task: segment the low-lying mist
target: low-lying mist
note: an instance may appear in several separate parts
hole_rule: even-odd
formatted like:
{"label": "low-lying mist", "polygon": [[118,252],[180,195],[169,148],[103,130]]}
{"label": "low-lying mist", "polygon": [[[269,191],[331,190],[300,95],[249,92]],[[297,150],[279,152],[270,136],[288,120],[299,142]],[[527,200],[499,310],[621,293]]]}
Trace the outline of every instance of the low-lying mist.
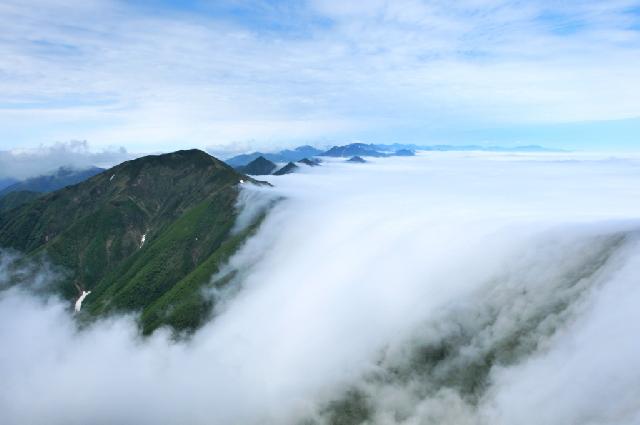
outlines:
{"label": "low-lying mist", "polygon": [[[77,325],[68,303],[33,295],[28,284],[0,291],[0,422],[4,424],[213,424],[360,424],[640,424],[640,219],[640,161],[636,158],[613,158],[567,154],[517,155],[432,153],[415,157],[377,159],[361,165],[333,161],[290,175],[269,178],[275,188],[244,186],[242,217],[250,217],[278,198],[257,233],[230,259],[227,269],[238,270],[230,290],[213,294],[221,299],[213,319],[187,340],[175,341],[167,329],[146,338],[140,338],[134,316],[104,319],[83,328]],[[44,285],[59,272],[45,265],[24,265],[5,251],[0,258],[0,284],[15,276]]]}

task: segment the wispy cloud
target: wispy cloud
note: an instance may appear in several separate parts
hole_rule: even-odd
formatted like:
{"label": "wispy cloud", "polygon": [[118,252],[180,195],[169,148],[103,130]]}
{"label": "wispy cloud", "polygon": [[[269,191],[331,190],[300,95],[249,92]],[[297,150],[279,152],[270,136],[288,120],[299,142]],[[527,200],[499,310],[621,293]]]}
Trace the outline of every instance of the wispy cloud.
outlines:
{"label": "wispy cloud", "polygon": [[36,148],[7,150],[7,151],[0,150],[0,178],[7,178],[22,179],[53,172],[60,167],[64,166],[82,169],[93,166],[106,167],[111,167],[123,161],[133,158],[138,155],[129,153],[124,147],[112,147],[100,150],[92,150],[86,141],[72,141],[65,143],[61,142],[47,145],[41,145]]}
{"label": "wispy cloud", "polygon": [[142,6],[110,0],[58,2],[37,0],[26,2],[4,2],[0,9],[3,36],[0,40],[0,123],[4,129],[1,144],[44,142],[82,138],[100,144],[130,144],[138,149],[176,147],[186,143],[198,146],[222,146],[252,140],[257,147],[303,140],[349,137],[396,129],[429,127],[452,128],[494,125],[624,119],[640,115],[640,87],[635,83],[640,69],[640,23],[637,1],[581,2],[474,0],[455,2],[405,0],[393,1],[374,0],[352,4],[331,0],[300,2],[218,2],[206,5],[195,2],[177,6],[152,2]]}

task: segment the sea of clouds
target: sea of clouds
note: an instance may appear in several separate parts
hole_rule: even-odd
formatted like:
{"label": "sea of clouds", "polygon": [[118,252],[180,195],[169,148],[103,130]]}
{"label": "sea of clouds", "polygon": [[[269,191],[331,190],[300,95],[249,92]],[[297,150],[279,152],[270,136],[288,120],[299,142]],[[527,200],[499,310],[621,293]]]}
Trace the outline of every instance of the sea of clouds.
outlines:
{"label": "sea of clouds", "polygon": [[[556,154],[431,153],[409,158],[375,159],[366,164],[348,164],[336,159],[292,175],[268,177],[274,188],[243,185],[243,217],[251,217],[278,198],[258,231],[229,262],[226,268],[240,271],[213,319],[187,341],[175,342],[166,329],[144,339],[139,336],[134,316],[105,319],[82,329],[76,325],[69,302],[34,295],[18,286],[0,291],[0,421],[4,424],[222,423],[531,424],[631,424],[640,423],[640,239],[640,158],[600,155]],[[56,278],[58,271],[45,265],[31,266],[27,272],[5,252],[0,260],[0,286],[17,273],[36,280],[39,287]]]}

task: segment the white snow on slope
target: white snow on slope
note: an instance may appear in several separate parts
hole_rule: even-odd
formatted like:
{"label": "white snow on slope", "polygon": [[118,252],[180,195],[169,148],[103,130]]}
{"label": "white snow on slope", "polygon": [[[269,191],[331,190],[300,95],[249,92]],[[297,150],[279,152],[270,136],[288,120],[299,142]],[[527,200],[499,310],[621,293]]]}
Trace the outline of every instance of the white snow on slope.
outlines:
{"label": "white snow on slope", "polygon": [[75,311],[76,313],[80,311],[82,303],[87,296],[92,292],[90,291],[83,291],[81,295],[77,300],[75,303]]}

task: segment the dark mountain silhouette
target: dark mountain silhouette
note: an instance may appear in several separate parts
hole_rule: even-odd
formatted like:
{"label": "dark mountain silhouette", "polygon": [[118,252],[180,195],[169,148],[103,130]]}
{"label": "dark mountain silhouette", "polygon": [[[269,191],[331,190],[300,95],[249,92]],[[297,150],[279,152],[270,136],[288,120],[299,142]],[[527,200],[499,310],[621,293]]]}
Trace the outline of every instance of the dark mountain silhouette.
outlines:
{"label": "dark mountain silhouette", "polygon": [[414,156],[415,154],[416,153],[412,150],[408,149],[400,149],[396,151],[395,150],[394,156]]}
{"label": "dark mountain silhouette", "polygon": [[353,143],[340,146],[335,146],[325,151],[306,145],[290,150],[285,150],[277,152],[257,152],[235,156],[225,161],[230,165],[237,167],[246,165],[260,156],[275,163],[282,162],[296,162],[306,158],[317,156],[344,157],[359,156],[365,157],[412,156],[418,151],[484,151],[507,152],[544,152],[559,151],[535,145],[509,147],[470,145],[423,145],[394,143],[390,144],[375,144]]}
{"label": "dark mountain silhouette", "polygon": [[292,173],[296,171],[299,167],[295,164],[292,162],[290,162],[284,166],[274,173],[274,175],[278,175],[278,176]]}
{"label": "dark mountain silhouette", "polygon": [[322,154],[322,156],[337,157],[367,156],[374,157],[382,157],[389,156],[388,154],[379,151],[375,149],[374,145],[370,145],[361,143],[355,143],[342,146],[335,146],[330,149]]}
{"label": "dark mountain silhouette", "polygon": [[316,166],[320,165],[321,161],[318,159],[314,158],[310,159],[309,158],[305,158],[297,162],[309,166]]}
{"label": "dark mountain silhouette", "polygon": [[268,160],[262,156],[260,156],[248,164],[246,166],[236,167],[236,170],[242,173],[250,175],[270,175],[277,168],[276,164]]}
{"label": "dark mountain silhouette", "polygon": [[233,167],[237,167],[246,165],[261,156],[270,161],[275,162],[294,162],[309,157],[315,156],[320,154],[324,151],[315,148],[311,146],[305,145],[296,148],[292,150],[283,150],[271,153],[255,152],[247,154],[238,155],[228,159],[225,162]]}

